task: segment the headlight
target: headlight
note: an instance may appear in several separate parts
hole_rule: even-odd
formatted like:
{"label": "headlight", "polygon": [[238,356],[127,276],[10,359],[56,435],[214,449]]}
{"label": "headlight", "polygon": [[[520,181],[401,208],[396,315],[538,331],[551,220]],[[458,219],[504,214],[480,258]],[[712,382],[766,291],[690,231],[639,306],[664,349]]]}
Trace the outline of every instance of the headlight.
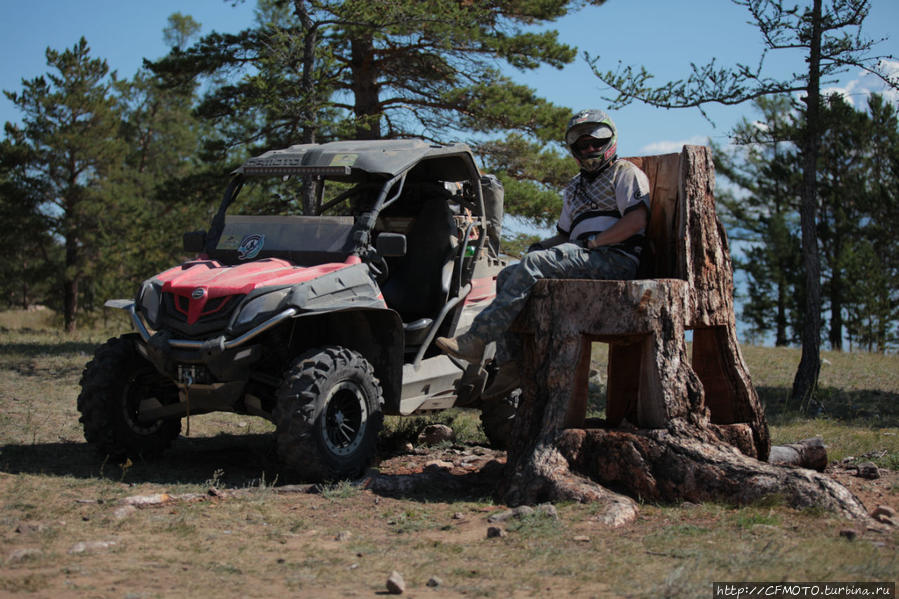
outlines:
{"label": "headlight", "polygon": [[159,285],[149,281],[144,283],[140,292],[138,300],[138,304],[146,319],[151,328],[157,328],[157,320],[159,313],[161,301],[161,293]]}
{"label": "headlight", "polygon": [[280,290],[265,294],[250,301],[245,305],[236,318],[233,327],[238,328],[252,322],[260,316],[276,311],[282,302],[290,292],[290,288],[285,288]]}

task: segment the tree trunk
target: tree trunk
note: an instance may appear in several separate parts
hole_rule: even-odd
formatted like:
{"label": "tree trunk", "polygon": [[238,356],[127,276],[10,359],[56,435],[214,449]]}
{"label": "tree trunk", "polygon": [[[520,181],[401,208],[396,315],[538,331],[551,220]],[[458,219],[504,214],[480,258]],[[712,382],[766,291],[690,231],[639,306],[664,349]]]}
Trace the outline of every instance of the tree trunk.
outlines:
{"label": "tree trunk", "polygon": [[353,77],[352,88],[354,95],[354,112],[356,119],[356,133],[357,139],[381,139],[379,93],[377,81],[377,70],[374,64],[374,49],[372,37],[368,36],[363,38],[355,38],[351,40],[352,77]]}
{"label": "tree trunk", "polygon": [[[315,144],[317,128],[317,99],[314,78],[315,56],[317,41],[317,27],[309,15],[305,0],[294,0],[294,13],[302,25],[302,30],[304,45],[301,80],[302,94],[304,105],[302,109],[303,119],[303,144]],[[302,187],[303,215],[316,215],[321,208],[317,199],[317,187],[312,177],[304,177]]]}
{"label": "tree trunk", "polygon": [[77,329],[78,296],[80,275],[76,273],[79,261],[78,250],[78,241],[71,232],[65,242],[65,268],[63,276],[63,304],[64,330],[71,333]]}
{"label": "tree trunk", "polygon": [[819,147],[820,107],[819,94],[822,26],[821,21],[821,0],[814,0],[813,7],[811,44],[809,58],[809,76],[806,100],[807,105],[803,176],[800,211],[803,263],[806,273],[806,296],[804,322],[801,336],[802,344],[802,354],[793,384],[791,398],[803,410],[807,409],[815,392],[820,371],[820,343],[821,299],[820,266],[817,237],[817,163]]}

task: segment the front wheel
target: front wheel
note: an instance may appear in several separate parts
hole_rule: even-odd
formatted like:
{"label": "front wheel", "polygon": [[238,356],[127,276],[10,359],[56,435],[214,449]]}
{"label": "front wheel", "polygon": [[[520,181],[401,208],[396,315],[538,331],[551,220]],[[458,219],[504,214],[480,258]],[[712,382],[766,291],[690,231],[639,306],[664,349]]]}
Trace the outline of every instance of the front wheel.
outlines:
{"label": "front wheel", "polygon": [[142,402],[165,405],[178,402],[178,391],[174,383],[158,373],[154,366],[136,351],[134,338],[127,336],[110,339],[96,350],[94,358],[85,366],[80,382],[81,392],[76,400],[86,440],[103,455],[114,459],[153,457],[163,452],[180,433],[181,425],[180,419],[146,421],[139,417]]}
{"label": "front wheel", "polygon": [[378,434],[383,420],[383,399],[380,384],[370,363],[358,352],[339,346],[330,346],[308,352],[296,360],[288,370],[278,391],[274,416],[278,453],[288,467],[308,481],[322,481],[349,478],[361,474],[374,458]]}

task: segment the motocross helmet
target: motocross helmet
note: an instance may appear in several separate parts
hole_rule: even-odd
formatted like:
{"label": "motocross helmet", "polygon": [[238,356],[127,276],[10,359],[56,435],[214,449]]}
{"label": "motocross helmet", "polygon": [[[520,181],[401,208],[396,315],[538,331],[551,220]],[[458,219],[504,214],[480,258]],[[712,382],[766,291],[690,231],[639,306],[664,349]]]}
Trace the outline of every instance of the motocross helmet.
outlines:
{"label": "motocross helmet", "polygon": [[572,117],[568,124],[565,137],[566,144],[584,172],[591,173],[596,173],[603,169],[615,159],[617,150],[617,131],[613,121],[604,111],[596,109],[587,109],[579,112]]}

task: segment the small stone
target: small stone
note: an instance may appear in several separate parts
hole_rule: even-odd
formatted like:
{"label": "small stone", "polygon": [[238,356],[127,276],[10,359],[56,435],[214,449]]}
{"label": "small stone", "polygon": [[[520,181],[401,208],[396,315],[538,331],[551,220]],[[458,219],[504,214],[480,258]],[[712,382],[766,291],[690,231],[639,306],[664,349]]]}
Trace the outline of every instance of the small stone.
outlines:
{"label": "small stone", "polygon": [[22,522],[16,527],[15,532],[21,534],[30,534],[43,532],[46,528],[44,524],[39,522]]}
{"label": "small stone", "polygon": [[850,541],[856,539],[858,535],[858,530],[849,528],[839,530],[839,536],[845,538]]}
{"label": "small stone", "polygon": [[127,497],[118,502],[124,505],[132,505],[138,507],[150,507],[163,505],[173,502],[175,498],[166,493],[159,493],[148,495]]}
{"label": "small stone", "polygon": [[872,480],[880,478],[879,468],[872,462],[862,462],[857,465],[858,470],[856,476],[866,479]]}
{"label": "small stone", "polygon": [[136,506],[130,505],[124,505],[119,507],[114,510],[113,515],[116,520],[122,520],[134,514],[137,510]]}
{"label": "small stone", "polygon": [[350,531],[341,531],[336,535],[335,540],[339,542],[343,542],[348,540],[350,539],[352,535]]}
{"label": "small stone", "polygon": [[391,573],[386,582],[386,587],[389,593],[394,594],[402,594],[405,590],[405,582],[402,576],[399,572],[394,570]]}
{"label": "small stone", "polygon": [[879,505],[870,513],[871,517],[879,522],[893,525],[893,523],[897,521],[897,513],[892,507],[885,505]]}
{"label": "small stone", "polygon": [[431,576],[428,580],[426,584],[429,587],[435,588],[441,585],[443,581],[442,580],[442,579],[436,576]]}
{"label": "small stone", "polygon": [[116,541],[111,540],[109,541],[102,541],[80,542],[76,543],[69,551],[70,554],[77,554],[102,550],[107,549],[116,545]]}
{"label": "small stone", "polygon": [[432,424],[425,427],[418,437],[419,444],[433,445],[447,441],[451,441],[455,439],[455,432],[451,427],[441,424]]}
{"label": "small stone", "polygon": [[499,527],[492,526],[487,528],[487,538],[500,538],[506,536],[506,531]]}
{"label": "small stone", "polygon": [[458,520],[460,520],[464,518],[464,514],[461,512],[457,512],[453,514],[453,519]]}
{"label": "small stone", "polygon": [[549,503],[537,505],[536,512],[538,513],[551,518],[554,520],[558,520],[559,518],[558,512],[556,508],[553,504]]}
{"label": "small stone", "polygon": [[517,518],[519,519],[534,514],[535,512],[534,508],[524,505],[508,510],[488,516],[488,522],[492,523],[503,522],[513,518]]}
{"label": "small stone", "polygon": [[410,453],[414,452],[414,447],[412,443],[407,442],[404,446],[404,450],[408,453]]}
{"label": "small stone", "polygon": [[585,535],[577,535],[572,538],[576,542],[590,542],[590,537]]}

